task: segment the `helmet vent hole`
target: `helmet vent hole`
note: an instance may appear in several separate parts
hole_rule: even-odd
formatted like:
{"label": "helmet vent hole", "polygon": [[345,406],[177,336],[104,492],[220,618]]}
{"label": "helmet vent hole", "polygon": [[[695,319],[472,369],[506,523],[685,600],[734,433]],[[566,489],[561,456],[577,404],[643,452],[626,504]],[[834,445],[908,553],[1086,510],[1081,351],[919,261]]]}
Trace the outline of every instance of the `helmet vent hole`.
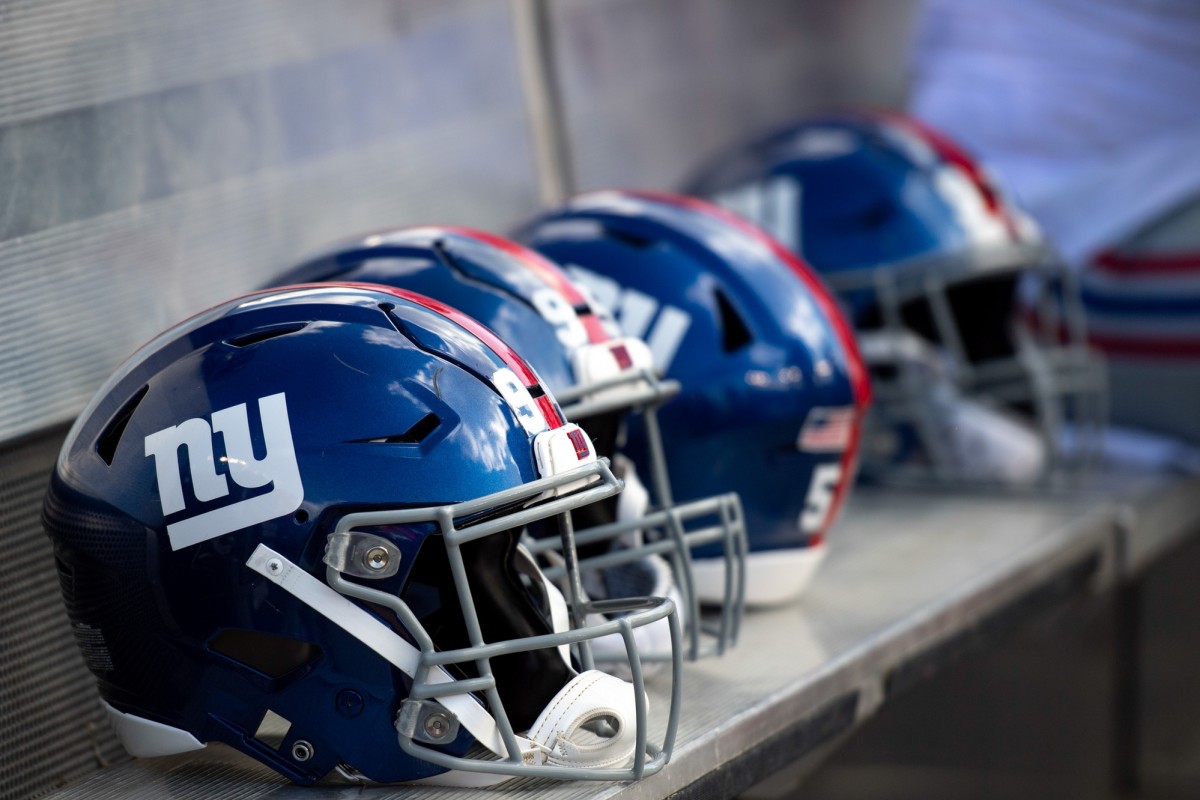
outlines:
{"label": "helmet vent hole", "polygon": [[209,649],[241,665],[274,679],[287,675],[316,659],[322,653],[319,647],[308,642],[250,630],[230,629],[217,634],[208,644]]}
{"label": "helmet vent hole", "polygon": [[268,326],[238,337],[226,340],[226,343],[234,347],[245,347],[260,343],[266,340],[298,332],[308,326],[308,322],[298,322],[287,324]]}
{"label": "helmet vent hole", "polygon": [[433,433],[442,422],[436,414],[430,413],[420,419],[405,432],[395,435],[365,439],[353,440],[354,443],[417,444],[421,443]]}
{"label": "helmet vent hole", "polygon": [[254,734],[256,740],[278,751],[286,738],[291,726],[291,722],[268,708]]}
{"label": "helmet vent hole", "polygon": [[439,240],[432,243],[432,248],[445,267],[462,276],[467,276],[468,274],[459,261],[449,249],[443,240]]}
{"label": "helmet vent hole", "polygon": [[149,389],[148,385],[142,387],[127,401],[109,423],[96,441],[96,450],[99,456],[107,465],[111,466],[115,456],[115,452],[130,419]]}
{"label": "helmet vent hole", "polygon": [[749,344],[753,338],[750,330],[743,318],[723,291],[715,288],[714,295],[721,327],[722,345],[724,352],[731,353],[736,351]]}
{"label": "helmet vent hole", "polygon": [[646,249],[651,247],[656,243],[653,239],[646,237],[637,235],[625,230],[608,227],[606,227],[605,232],[607,236],[628,246],[637,249]]}

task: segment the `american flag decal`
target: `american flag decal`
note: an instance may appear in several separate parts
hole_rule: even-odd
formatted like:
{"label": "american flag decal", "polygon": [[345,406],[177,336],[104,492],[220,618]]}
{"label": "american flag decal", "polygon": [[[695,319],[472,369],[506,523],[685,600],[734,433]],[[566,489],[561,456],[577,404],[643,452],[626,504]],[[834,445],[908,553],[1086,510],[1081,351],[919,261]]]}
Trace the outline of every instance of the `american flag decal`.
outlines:
{"label": "american flag decal", "polygon": [[623,371],[630,369],[633,365],[632,358],[628,351],[627,347],[623,344],[618,344],[611,347],[611,352],[615,359],[620,370]]}
{"label": "american flag decal", "polygon": [[583,460],[590,454],[590,450],[587,439],[582,431],[577,428],[572,429],[567,432],[568,437],[574,448],[577,460]]}
{"label": "american flag decal", "polygon": [[833,408],[825,407],[816,407],[811,409],[803,425],[797,441],[798,449],[804,452],[823,453],[843,451],[849,447],[853,434],[856,417],[854,406]]}

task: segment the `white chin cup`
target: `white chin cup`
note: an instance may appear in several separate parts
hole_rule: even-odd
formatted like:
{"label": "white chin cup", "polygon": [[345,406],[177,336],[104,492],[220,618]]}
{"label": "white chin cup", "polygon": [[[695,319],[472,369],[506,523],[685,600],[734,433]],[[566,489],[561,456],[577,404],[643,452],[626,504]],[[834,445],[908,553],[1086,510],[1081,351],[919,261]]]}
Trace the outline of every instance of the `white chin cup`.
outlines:
{"label": "white chin cup", "polygon": [[[745,606],[750,607],[768,607],[792,601],[801,595],[811,581],[826,553],[826,546],[821,544],[809,547],[747,553],[745,559]],[[699,602],[714,605],[724,602],[727,567],[725,559],[692,559],[693,578]]]}
{"label": "white chin cup", "polygon": [[943,419],[943,434],[956,476],[972,481],[1021,485],[1028,485],[1038,480],[1045,470],[1047,462],[1047,450],[1043,439],[1028,426],[1004,413],[960,397],[947,409],[950,413]]}
{"label": "white chin cup", "polygon": [[530,741],[540,748],[542,763],[559,766],[599,768],[622,768],[632,761],[636,744],[636,703],[632,684],[597,670],[589,670],[577,676],[565,685],[539,716],[527,735]]}

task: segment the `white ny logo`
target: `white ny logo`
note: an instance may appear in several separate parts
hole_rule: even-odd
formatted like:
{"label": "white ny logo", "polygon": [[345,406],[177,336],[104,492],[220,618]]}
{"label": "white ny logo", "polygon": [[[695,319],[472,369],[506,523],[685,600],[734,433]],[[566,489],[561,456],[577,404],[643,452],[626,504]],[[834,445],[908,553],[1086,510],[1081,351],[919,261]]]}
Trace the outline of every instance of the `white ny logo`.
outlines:
{"label": "white ny logo", "polygon": [[227,476],[216,471],[212,438],[219,432],[223,437],[226,454],[222,459],[235,483],[247,490],[273,484],[269,492],[169,524],[167,529],[172,549],[176,550],[296,511],[303,498],[303,489],[295,454],[284,392],[259,399],[258,403],[266,452],[262,459],[254,458],[246,405],[241,404],[212,413],[211,426],[204,419],[193,418],[145,437],[145,456],[154,458],[163,515],[168,516],[186,509],[177,454],[181,444],[186,447],[193,494],[199,503],[214,500],[229,495]]}
{"label": "white ny logo", "polygon": [[566,268],[570,276],[584,293],[615,314],[623,334],[646,341],[652,353],[654,362],[664,373],[668,370],[691,324],[691,317],[683,310],[671,305],[661,305],[658,300],[643,292],[630,287],[623,287],[616,281],[574,264],[567,264]]}

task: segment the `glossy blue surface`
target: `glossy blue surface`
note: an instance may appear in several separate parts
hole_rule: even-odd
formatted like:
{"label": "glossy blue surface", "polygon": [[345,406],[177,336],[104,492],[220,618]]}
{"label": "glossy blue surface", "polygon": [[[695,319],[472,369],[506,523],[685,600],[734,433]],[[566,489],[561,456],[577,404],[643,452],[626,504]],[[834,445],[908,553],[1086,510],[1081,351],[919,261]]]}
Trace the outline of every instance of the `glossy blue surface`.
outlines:
{"label": "glossy blue surface", "polygon": [[555,328],[533,308],[532,296],[550,287],[548,283],[511,253],[478,238],[473,231],[429,227],[403,229],[354,239],[333,245],[271,281],[273,286],[334,280],[382,284],[412,290],[447,303],[484,324],[517,350],[554,392],[576,383],[567,351],[557,342]]}
{"label": "glossy blue surface", "polygon": [[[853,461],[841,452],[805,453],[796,446],[801,427],[813,408],[842,408],[865,404],[866,397],[856,397],[851,373],[862,366],[805,284],[763,240],[718,214],[672,198],[617,192],[588,193],[526,224],[515,237],[552,258],[614,309],[627,334],[647,337],[653,348],[656,331],[666,318],[686,319],[686,329],[675,348],[663,347],[656,354],[659,368],[682,384],[682,393],[659,413],[675,496],[685,499],[726,491],[738,491],[744,505],[751,551],[804,547],[822,536],[837,513],[832,514],[815,530],[803,531],[798,522],[817,466]],[[641,458],[640,429],[631,429],[631,450]]]}
{"label": "glossy blue surface", "polygon": [[[819,272],[834,277],[881,268],[886,270],[916,259],[952,259],[980,246],[970,216],[963,213],[964,202],[992,203],[992,216],[1002,217],[1010,213],[983,172],[972,161],[962,183],[950,187],[945,176],[970,158],[934,132],[902,117],[848,115],[810,118],[732,148],[704,165],[682,188],[687,194],[707,198],[734,210],[766,228]],[[865,312],[875,304],[872,290],[842,293],[856,315]]]}
{"label": "glossy blue surface", "polygon": [[[187,730],[202,741],[223,740],[301,782],[311,782],[343,762],[382,782],[412,779],[443,770],[399,750],[394,722],[398,703],[407,693],[407,679],[350,635],[244,565],[259,542],[323,579],[325,538],[336,518],[353,511],[435,505],[471,499],[538,478],[530,437],[491,384],[483,379],[506,363],[469,333],[418,302],[380,291],[332,286],[255,295],[217,307],[167,332],[130,358],[90,404],[67,439],[47,497],[45,519],[58,556],[68,610],[76,629],[96,631],[104,643],[85,650],[106,701],[124,711]],[[276,491],[279,485],[244,488],[226,474],[235,455],[228,436],[212,436],[215,470],[226,477],[229,495],[206,501],[192,479],[199,453],[179,446],[184,511],[165,514],[147,437],[185,422],[214,420],[214,413],[245,403],[255,459],[277,446],[267,443],[257,400],[283,393],[304,498],[294,512],[174,550],[165,528],[174,521]],[[228,630],[253,631],[319,645],[299,666],[273,676],[213,650],[213,639]],[[402,551],[401,571],[376,588],[403,592],[423,545],[442,547],[429,524],[381,530]],[[279,752],[253,737],[267,707],[293,724]],[[432,413],[438,424],[417,443],[382,441],[403,435]],[[286,757],[295,738],[310,741],[316,754],[303,764]],[[418,614],[437,614],[437,597],[429,597],[412,596]],[[461,754],[470,743],[466,734],[450,750]]]}

